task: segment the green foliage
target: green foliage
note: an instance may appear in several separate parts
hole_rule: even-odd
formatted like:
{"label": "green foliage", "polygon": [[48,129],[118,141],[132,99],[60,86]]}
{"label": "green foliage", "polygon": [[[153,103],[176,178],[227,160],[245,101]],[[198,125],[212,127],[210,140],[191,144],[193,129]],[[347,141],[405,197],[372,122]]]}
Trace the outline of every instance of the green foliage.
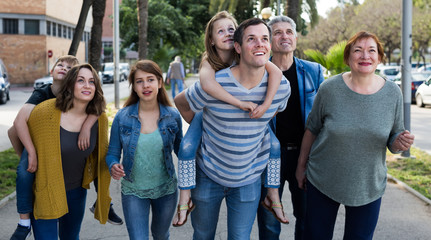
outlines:
{"label": "green foliage", "polygon": [[255,1],[243,0],[237,0],[238,3],[236,7],[234,12],[232,12],[238,23],[240,23],[245,20],[250,18],[255,17],[255,12],[256,14],[257,10],[255,7]]}
{"label": "green foliage", "polygon": [[[417,158],[404,158],[398,159],[388,158],[392,161],[387,161],[388,171],[391,175],[398,179],[402,181],[429,199],[431,199],[431,156],[426,153],[425,152],[415,148],[411,148],[411,154]],[[392,156],[392,154],[388,154],[388,156]]]}
{"label": "green foliage", "polygon": [[349,71],[351,69],[346,65],[344,63],[344,51],[347,41],[341,41],[341,42],[334,44],[327,52],[325,56],[318,50],[308,49],[304,51],[304,54],[315,62],[319,63],[329,71],[331,76],[336,75],[343,72]]}
{"label": "green foliage", "polygon": [[416,7],[423,9],[427,8],[431,8],[431,0],[413,0],[413,5]]}
{"label": "green foliage", "polygon": [[2,199],[16,190],[15,189],[16,169],[18,165],[19,161],[19,159],[12,148],[5,151],[1,152],[0,153],[0,199]]}
{"label": "green foliage", "polygon": [[153,60],[154,61],[158,63],[158,64],[164,72],[167,72],[170,63],[173,58],[177,55],[177,51],[173,48],[172,47],[168,47],[168,45],[164,45],[162,48],[156,49],[158,50],[154,53]]}
{"label": "green foliage", "polygon": [[[161,56],[171,56],[162,54],[163,50],[159,51],[166,45],[173,48],[178,49],[178,54],[186,58],[195,56],[203,51],[203,44],[199,43],[201,35],[204,30],[204,25],[208,17],[207,10],[207,5],[203,5],[209,0],[192,1],[190,0],[177,1],[157,0],[150,0],[148,6],[148,28],[147,32],[148,40],[148,58],[153,60],[156,55],[158,60],[166,61],[171,59],[160,59]],[[124,0],[120,7],[120,36],[123,40],[123,46],[126,47],[132,46],[132,50],[137,50],[137,43],[139,38],[138,34],[137,5],[136,1],[130,0]]]}

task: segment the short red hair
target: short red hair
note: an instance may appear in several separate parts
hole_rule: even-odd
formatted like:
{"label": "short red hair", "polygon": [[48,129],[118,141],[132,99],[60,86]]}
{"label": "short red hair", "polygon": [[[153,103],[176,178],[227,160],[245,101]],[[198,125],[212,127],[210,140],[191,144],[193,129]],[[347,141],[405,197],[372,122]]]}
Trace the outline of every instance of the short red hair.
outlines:
{"label": "short red hair", "polygon": [[383,45],[375,34],[368,32],[364,31],[360,31],[353,36],[349,39],[344,50],[344,62],[348,67],[349,65],[350,51],[353,45],[358,41],[362,39],[372,38],[376,43],[377,44],[378,54],[380,60],[383,64],[385,61],[385,56],[384,52]]}

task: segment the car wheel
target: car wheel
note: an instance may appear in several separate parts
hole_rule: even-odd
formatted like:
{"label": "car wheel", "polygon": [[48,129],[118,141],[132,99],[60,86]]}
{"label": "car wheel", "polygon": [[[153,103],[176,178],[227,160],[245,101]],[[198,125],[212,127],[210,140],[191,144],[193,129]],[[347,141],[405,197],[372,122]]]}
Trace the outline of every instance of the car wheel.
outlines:
{"label": "car wheel", "polygon": [[422,98],[420,94],[419,93],[416,97],[416,105],[419,107],[424,107],[424,104]]}
{"label": "car wheel", "polygon": [[10,92],[8,90],[7,95],[7,99],[9,102],[10,98]]}
{"label": "car wheel", "polygon": [[5,104],[7,101],[7,96],[6,92],[1,92],[0,95],[0,104]]}

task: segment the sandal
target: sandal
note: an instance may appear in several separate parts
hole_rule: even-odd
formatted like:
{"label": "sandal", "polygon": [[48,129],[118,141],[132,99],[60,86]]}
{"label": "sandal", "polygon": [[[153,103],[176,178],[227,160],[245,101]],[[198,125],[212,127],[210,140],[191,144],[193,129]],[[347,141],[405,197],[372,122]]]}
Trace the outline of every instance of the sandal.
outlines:
{"label": "sandal", "polygon": [[280,202],[276,202],[272,201],[271,205],[267,205],[265,201],[267,198],[269,202],[271,200],[267,197],[265,197],[265,200],[261,202],[264,208],[271,212],[276,219],[281,223],[285,224],[289,224],[289,222],[288,220],[284,222],[281,218],[279,218],[274,210],[274,208],[282,209],[281,210],[284,218],[285,216],[282,203]]}
{"label": "sandal", "polygon": [[[187,210],[186,212],[186,216],[183,222],[184,223],[178,224],[171,224],[175,227],[179,227],[182,226],[187,222],[188,216],[193,210],[195,207],[195,206],[192,202],[190,198],[187,204],[179,205],[178,203],[177,208],[177,217],[179,220],[181,215],[181,211]],[[192,204],[191,206],[189,205]]]}

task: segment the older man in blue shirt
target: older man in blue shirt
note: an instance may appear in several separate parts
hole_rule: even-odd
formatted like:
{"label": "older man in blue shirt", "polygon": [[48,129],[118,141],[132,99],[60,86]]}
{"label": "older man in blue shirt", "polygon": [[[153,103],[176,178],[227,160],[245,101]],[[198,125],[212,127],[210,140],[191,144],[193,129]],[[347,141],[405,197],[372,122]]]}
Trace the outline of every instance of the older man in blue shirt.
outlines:
{"label": "older man in blue shirt", "polygon": [[[293,212],[296,219],[295,232],[295,240],[302,239],[302,233],[304,228],[303,219],[305,212],[304,203],[305,199],[303,190],[299,189],[295,176],[296,169],[306,120],[311,110],[315,96],[320,85],[324,79],[321,65],[294,57],[294,51],[296,48],[297,35],[295,22],[290,18],[285,16],[277,16],[268,23],[272,31],[272,49],[273,55],[271,61],[281,69],[285,77],[289,80],[291,87],[291,95],[289,99],[287,107],[284,111],[277,114],[273,121],[276,127],[276,135],[281,145],[281,163],[280,184],[279,193],[281,198],[285,182],[288,181],[293,207]],[[280,223],[260,205],[258,213],[259,239],[266,240],[279,239],[280,231]],[[261,201],[265,196],[265,188],[262,188]]]}

